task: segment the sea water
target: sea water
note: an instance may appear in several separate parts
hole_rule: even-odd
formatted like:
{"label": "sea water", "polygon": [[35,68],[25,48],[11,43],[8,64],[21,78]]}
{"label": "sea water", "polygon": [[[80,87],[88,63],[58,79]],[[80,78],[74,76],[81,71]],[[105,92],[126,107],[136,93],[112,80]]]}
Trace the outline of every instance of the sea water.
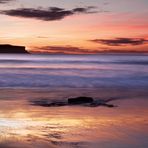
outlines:
{"label": "sea water", "polygon": [[[109,54],[87,55],[59,55],[7,54],[1,54],[0,57],[0,147],[29,148],[38,148],[42,147],[47,148],[130,148],[148,148],[148,143],[147,139],[148,135],[148,119],[147,115],[148,95],[148,55],[144,54]],[[113,98],[111,102],[107,103],[115,105],[111,109],[104,106],[93,107],[80,105],[76,106],[69,106],[57,107],[51,106],[51,107],[32,103],[35,102],[48,102],[62,101],[66,102],[69,97],[77,97],[80,96],[87,96],[92,97],[96,100],[99,99],[103,100]]]}
{"label": "sea water", "polygon": [[51,55],[15,54],[0,54],[0,87],[2,88],[6,87],[29,88],[52,88],[57,87],[80,88],[87,88],[108,87],[148,87],[148,55],[144,54],[109,54],[87,55]]}

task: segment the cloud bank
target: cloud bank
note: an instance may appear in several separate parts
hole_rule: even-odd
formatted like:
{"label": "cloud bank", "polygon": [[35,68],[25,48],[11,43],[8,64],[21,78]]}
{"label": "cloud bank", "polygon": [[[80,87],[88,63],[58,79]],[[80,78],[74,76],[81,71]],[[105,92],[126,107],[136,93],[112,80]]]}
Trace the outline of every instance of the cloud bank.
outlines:
{"label": "cloud bank", "polygon": [[83,7],[78,7],[71,10],[67,10],[63,8],[55,7],[50,7],[47,9],[37,8],[39,9],[31,8],[23,8],[13,9],[9,10],[1,11],[1,13],[6,15],[19,17],[28,18],[32,18],[45,21],[51,21],[60,20],[68,16],[74,15],[77,14],[81,14],[96,13],[96,11],[94,11],[95,7],[89,6],[90,7],[81,8]]}
{"label": "cloud bank", "polygon": [[69,46],[44,46],[42,47],[35,47],[33,48],[35,49],[30,52],[37,53],[46,53],[53,54],[51,53],[58,54],[92,54],[99,53],[99,51],[97,50],[84,49],[84,48]]}
{"label": "cloud bank", "polygon": [[5,4],[13,1],[15,0],[0,0],[0,4]]}
{"label": "cloud bank", "polygon": [[15,0],[0,0],[0,4],[4,4],[10,2]]}
{"label": "cloud bank", "polygon": [[147,40],[143,38],[116,38],[114,39],[98,39],[90,40],[90,41],[101,44],[111,46],[117,46],[130,45],[134,46],[135,45],[142,45],[148,43],[148,40]]}

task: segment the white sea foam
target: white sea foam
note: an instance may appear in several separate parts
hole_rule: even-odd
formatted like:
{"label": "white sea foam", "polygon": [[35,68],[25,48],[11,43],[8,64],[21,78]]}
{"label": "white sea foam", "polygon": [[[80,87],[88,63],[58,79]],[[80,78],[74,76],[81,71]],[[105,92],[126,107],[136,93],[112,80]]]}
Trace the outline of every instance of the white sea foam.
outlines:
{"label": "white sea foam", "polygon": [[0,87],[77,87],[75,88],[83,87],[87,88],[94,87],[111,87],[115,86],[132,87],[148,86],[148,55],[136,55],[126,54],[122,55],[110,54],[107,55],[103,54],[98,55],[0,55]]}

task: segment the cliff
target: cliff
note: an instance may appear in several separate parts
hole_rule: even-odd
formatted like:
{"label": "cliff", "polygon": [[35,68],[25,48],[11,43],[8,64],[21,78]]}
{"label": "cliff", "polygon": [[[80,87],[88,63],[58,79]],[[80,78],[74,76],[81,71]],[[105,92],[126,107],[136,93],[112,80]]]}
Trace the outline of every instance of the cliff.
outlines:
{"label": "cliff", "polygon": [[29,53],[25,48],[25,46],[15,46],[7,44],[0,44],[0,53],[15,53],[13,54],[18,53]]}

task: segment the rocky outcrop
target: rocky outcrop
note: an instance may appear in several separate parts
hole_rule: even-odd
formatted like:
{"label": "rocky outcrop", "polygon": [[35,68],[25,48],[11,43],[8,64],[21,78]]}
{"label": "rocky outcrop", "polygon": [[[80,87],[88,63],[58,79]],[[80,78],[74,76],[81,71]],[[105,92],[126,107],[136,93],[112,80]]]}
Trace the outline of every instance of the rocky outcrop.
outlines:
{"label": "rocky outcrop", "polygon": [[93,102],[93,98],[89,97],[77,97],[75,98],[69,98],[68,100],[68,104],[72,105],[81,104],[88,103],[92,103]]}
{"label": "rocky outcrop", "polygon": [[20,53],[24,54],[29,53],[25,48],[25,46],[15,46],[7,44],[0,44],[0,53],[9,53],[13,54],[11,53],[15,54]]}
{"label": "rocky outcrop", "polygon": [[104,100],[102,99],[97,99],[97,100],[90,97],[76,97],[74,98],[70,98],[67,100],[62,102],[60,101],[52,101],[51,103],[51,101],[47,99],[43,99],[30,101],[32,105],[46,107],[55,107],[70,106],[75,106],[79,105],[80,106],[95,107],[101,106],[108,107],[113,108],[111,107],[116,107],[116,106],[112,104],[108,104],[108,102],[113,101],[118,99],[116,98],[112,98]]}

